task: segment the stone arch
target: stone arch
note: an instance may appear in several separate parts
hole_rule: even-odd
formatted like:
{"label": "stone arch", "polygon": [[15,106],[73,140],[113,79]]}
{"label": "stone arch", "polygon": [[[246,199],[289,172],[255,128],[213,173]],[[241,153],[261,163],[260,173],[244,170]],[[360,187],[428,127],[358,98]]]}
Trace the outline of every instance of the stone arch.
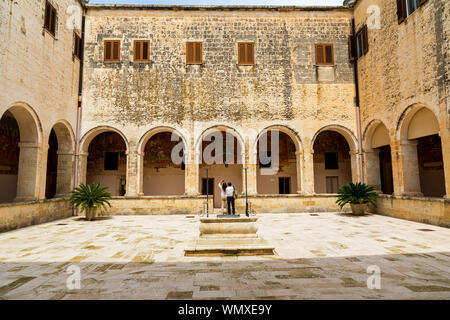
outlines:
{"label": "stone arch", "polygon": [[346,140],[349,146],[351,151],[354,152],[358,149],[358,145],[357,140],[355,136],[350,129],[340,125],[332,124],[333,125],[328,125],[323,127],[316,132],[312,140],[311,141],[311,150],[313,150],[315,141],[319,134],[325,131],[333,131],[341,134]]}
{"label": "stone arch", "polygon": [[[92,129],[85,133],[81,140],[80,146],[79,165],[79,183],[99,183],[103,186],[107,186],[110,193],[114,196],[124,195],[128,187],[128,172],[127,172],[129,157],[129,142],[124,134],[119,130],[113,127],[107,126],[99,126]],[[89,148],[91,144],[98,136],[99,145],[95,152],[90,154]],[[112,143],[107,143],[101,141],[107,138],[101,134],[114,133],[116,136],[111,135]],[[91,159],[88,167],[88,157],[92,158]],[[125,147],[121,148],[122,142]],[[121,139],[116,139],[117,135]]]}
{"label": "stone arch", "polygon": [[167,126],[158,126],[147,131],[139,140],[137,148],[138,152],[143,152],[146,144],[151,138],[152,137],[157,134],[163,132],[170,132],[174,133],[178,136],[180,137],[184,144],[185,148],[186,155],[189,151],[187,140],[184,134],[183,135],[180,131],[173,127]]}
{"label": "stone arch", "polygon": [[13,174],[14,178],[8,180],[2,181],[8,185],[7,188],[11,190],[11,186],[15,184],[16,188],[13,187],[13,191],[5,198],[0,200],[3,202],[20,201],[25,201],[37,199],[41,197],[41,185],[43,182],[42,175],[44,174],[41,163],[42,161],[41,153],[42,147],[42,124],[36,111],[31,106],[24,102],[15,102],[6,108],[4,112],[0,115],[1,120],[6,113],[13,117],[17,126],[19,134],[19,138],[15,147],[18,152],[17,156],[18,160],[14,164],[15,170]]}
{"label": "stone arch", "polygon": [[[137,145],[138,157],[137,173],[138,183],[137,194],[154,196],[181,195],[185,193],[185,181],[186,177],[185,170],[186,161],[189,157],[189,150],[188,141],[182,133],[174,127],[168,126],[159,126],[149,130],[142,136]],[[165,153],[167,147],[173,148],[179,144],[179,139],[167,144],[165,138],[158,135],[167,133],[176,134],[181,140],[183,144],[183,153],[184,159],[181,159],[181,164],[174,162],[174,158],[170,164],[163,161],[159,163],[149,161],[150,158],[146,158],[148,150],[147,145],[153,138],[158,139],[154,141],[158,148]]]}
{"label": "stone arch", "polygon": [[49,148],[47,154],[46,193],[46,198],[60,197],[64,197],[69,195],[72,187],[73,181],[74,154],[75,142],[74,134],[71,126],[69,122],[65,120],[57,120],[51,129],[48,140]]}
{"label": "stone arch", "polygon": [[[40,144],[42,141],[42,125],[37,113],[31,106],[24,102],[15,102],[6,108],[4,112],[9,111],[13,115],[17,122],[19,127],[20,132],[20,136],[21,142],[32,142]],[[0,116],[0,119],[3,115],[3,112]]]}
{"label": "stone arch", "polygon": [[[340,125],[333,124],[325,126],[318,130],[311,141],[311,149],[313,153],[314,183],[314,189],[315,193],[336,193],[340,187],[348,183],[360,181],[359,164],[357,152],[358,150],[358,142],[352,131],[345,127]],[[339,142],[328,143],[325,136],[327,135],[334,139],[338,139]],[[324,139],[321,144],[315,144],[320,135]]]}
{"label": "stone arch", "polygon": [[364,166],[366,181],[368,185],[373,187],[378,191],[385,194],[393,194],[393,180],[391,142],[389,132],[385,124],[380,120],[374,119],[367,125],[363,135],[363,143],[365,166]]}
{"label": "stone arch", "polygon": [[[408,140],[416,138],[421,135],[426,136],[435,134],[439,134],[440,130],[438,118],[435,113],[432,109],[423,104],[413,104],[405,109],[402,113],[397,122],[396,134],[399,140]],[[423,130],[416,132],[411,137],[411,125],[416,124],[414,120],[417,119],[417,115],[428,124],[422,126]]]}
{"label": "stone arch", "polygon": [[91,129],[83,135],[80,145],[80,151],[83,152],[87,152],[89,147],[89,145],[94,138],[100,134],[106,132],[114,132],[120,135],[123,139],[125,143],[127,152],[129,149],[129,144],[128,140],[124,134],[119,130],[113,127],[107,126],[100,126]]}
{"label": "stone arch", "polygon": [[[293,194],[302,192],[302,158],[301,154],[303,150],[303,145],[298,133],[287,125],[275,124],[266,127],[260,131],[253,142],[249,156],[250,163],[248,167],[254,166],[256,178],[256,193],[261,194]],[[288,153],[280,152],[279,156],[283,155],[283,161],[281,157],[271,159],[275,161],[269,168],[265,168],[260,162],[260,154],[258,154],[259,142],[262,136],[272,130],[276,130],[284,134],[290,139],[295,146],[295,156],[290,152],[288,147]],[[275,167],[271,166],[277,164]],[[281,143],[281,135],[280,140]]]}
{"label": "stone arch", "polygon": [[206,128],[199,136],[195,144],[195,151],[197,160],[199,160],[198,158],[201,154],[201,153],[200,149],[202,145],[203,137],[204,137],[211,133],[218,131],[223,131],[231,133],[237,140],[241,149],[240,151],[241,155],[241,163],[244,164],[245,162],[245,140],[243,136],[238,130],[227,125],[217,125]]}
{"label": "stone arch", "polygon": [[[389,131],[387,127],[382,120],[374,119],[367,125],[364,131],[363,136],[363,149],[368,150],[379,147],[379,146],[386,145],[390,144],[390,140]],[[385,142],[386,142],[386,138],[388,139],[387,144],[379,144]],[[377,141],[374,145],[374,137]]]}
{"label": "stone arch", "polygon": [[256,153],[258,141],[260,139],[261,135],[268,131],[273,130],[278,130],[286,134],[291,138],[294,143],[296,147],[296,152],[301,152],[303,149],[303,144],[299,134],[293,129],[286,125],[273,125],[266,127],[259,132],[253,144],[251,151]]}
{"label": "stone arch", "polygon": [[443,197],[446,193],[445,178],[442,147],[439,119],[432,108],[420,103],[416,103],[406,108],[401,115],[397,123],[396,134],[398,144],[397,149],[397,156],[399,164],[397,173],[399,182],[396,193],[403,195],[411,195],[433,197]]}

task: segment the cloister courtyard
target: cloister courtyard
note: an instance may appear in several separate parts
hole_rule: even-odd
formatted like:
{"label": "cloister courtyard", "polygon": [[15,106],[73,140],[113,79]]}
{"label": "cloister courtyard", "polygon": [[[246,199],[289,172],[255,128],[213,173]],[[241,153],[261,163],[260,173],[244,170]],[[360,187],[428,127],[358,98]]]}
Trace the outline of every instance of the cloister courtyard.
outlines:
{"label": "cloister courtyard", "polygon": [[[378,215],[352,216],[337,212],[325,213],[258,214],[259,235],[276,248],[274,256],[237,256],[185,257],[184,248],[198,236],[199,217],[181,215],[111,216],[88,222],[81,215],[0,234],[0,299],[450,299],[450,229]],[[67,287],[68,270],[74,266],[80,268],[80,289]],[[373,274],[367,271],[380,269],[380,289],[368,289],[367,281]]]}

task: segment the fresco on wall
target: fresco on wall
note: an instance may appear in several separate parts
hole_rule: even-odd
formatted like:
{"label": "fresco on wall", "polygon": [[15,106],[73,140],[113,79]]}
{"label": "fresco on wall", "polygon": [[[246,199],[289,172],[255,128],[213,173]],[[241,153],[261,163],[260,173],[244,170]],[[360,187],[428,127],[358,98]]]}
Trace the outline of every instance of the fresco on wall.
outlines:
{"label": "fresco on wall", "polygon": [[339,133],[332,131],[322,131],[317,137],[314,144],[314,161],[319,162],[325,162],[324,155],[325,152],[339,152],[339,158],[346,159],[350,159],[350,148],[345,138]]}
{"label": "fresco on wall", "polygon": [[145,147],[145,154],[144,159],[146,164],[150,166],[168,166],[179,167],[179,165],[173,164],[171,157],[172,149],[181,141],[171,141],[172,132],[161,132],[151,137],[147,143]]}
{"label": "fresco on wall", "polygon": [[1,119],[0,122],[0,174],[7,174],[16,175],[18,171],[19,152],[20,150],[18,145],[20,138],[19,128],[16,121],[12,115],[7,111]]}

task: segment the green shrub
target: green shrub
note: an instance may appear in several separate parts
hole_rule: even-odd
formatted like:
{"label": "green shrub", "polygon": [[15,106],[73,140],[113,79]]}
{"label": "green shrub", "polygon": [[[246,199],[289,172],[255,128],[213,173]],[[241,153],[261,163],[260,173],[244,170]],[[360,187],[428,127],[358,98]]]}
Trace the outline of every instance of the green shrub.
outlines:
{"label": "green shrub", "polygon": [[336,202],[340,207],[341,209],[347,204],[363,204],[370,203],[376,206],[376,200],[379,195],[375,192],[373,187],[358,182],[357,184],[351,183],[343,186],[338,192],[338,198]]}

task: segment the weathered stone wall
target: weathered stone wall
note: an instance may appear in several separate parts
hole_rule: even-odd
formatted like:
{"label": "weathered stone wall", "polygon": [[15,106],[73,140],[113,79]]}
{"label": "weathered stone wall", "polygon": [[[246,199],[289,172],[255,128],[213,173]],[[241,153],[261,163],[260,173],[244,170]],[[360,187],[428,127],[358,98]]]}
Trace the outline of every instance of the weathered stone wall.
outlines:
{"label": "weathered stone wall", "polygon": [[[394,184],[394,193],[398,195],[420,192],[420,184],[418,180],[419,169],[416,164],[416,142],[407,138],[408,127],[417,111],[424,107],[432,111],[439,127],[436,133],[440,135],[442,144],[443,163],[445,174],[447,197],[450,189],[450,163],[449,98],[448,93],[450,89],[449,83],[450,75],[449,70],[450,2],[443,0],[429,0],[399,24],[397,14],[397,2],[389,0],[359,0],[354,9],[355,24],[357,32],[365,22],[369,27],[368,34],[369,52],[358,60],[358,74],[360,90],[362,123],[365,151],[370,151],[370,143],[374,127],[381,123],[387,127],[391,148]],[[370,9],[374,6],[380,10],[380,28],[372,27],[376,12]],[[370,163],[366,162],[367,173],[378,170]],[[429,123],[422,123],[423,127],[429,126]],[[366,161],[370,158],[366,153]],[[418,189],[411,185],[418,185]]]}
{"label": "weathered stone wall", "polygon": [[[68,28],[68,21],[77,16],[78,26],[80,26],[81,8],[78,0],[51,0],[57,11],[56,36],[52,35],[44,29],[45,0],[23,0],[19,1],[1,0],[0,8],[0,117],[9,109],[17,121],[20,129],[20,153],[17,197],[22,200],[45,199],[47,153],[50,133],[54,127],[58,138],[59,150],[63,154],[61,160],[67,153],[74,154],[74,135],[76,124],[80,61],[73,56],[74,35],[73,28]],[[73,159],[67,157],[67,168],[72,167]],[[54,126],[58,122],[64,130],[59,130]],[[69,184],[71,173],[67,171]]]}
{"label": "weathered stone wall", "polygon": [[[355,125],[353,72],[348,60],[347,39],[351,29],[351,16],[347,10],[323,11],[300,11],[284,12],[280,10],[201,11],[102,9],[92,7],[88,10],[86,36],[86,55],[84,85],[83,133],[94,127],[107,124],[123,131],[131,143],[136,143],[146,131],[155,126],[166,124],[183,129],[189,138],[194,136],[194,127],[200,123],[205,125],[228,124],[234,128],[253,128],[258,130],[274,123],[287,123],[297,130],[302,139],[310,140],[318,129],[330,123],[340,123],[354,132]],[[333,42],[335,47],[335,66],[333,70],[334,80],[318,83],[314,56],[314,43]],[[190,40],[203,41],[204,62],[201,66],[185,65],[185,42]],[[238,41],[255,41],[255,66],[237,66],[237,45]],[[103,43],[104,39],[121,39],[121,63],[103,63]],[[150,63],[133,63],[132,58],[132,43],[133,39],[150,39]]]}

